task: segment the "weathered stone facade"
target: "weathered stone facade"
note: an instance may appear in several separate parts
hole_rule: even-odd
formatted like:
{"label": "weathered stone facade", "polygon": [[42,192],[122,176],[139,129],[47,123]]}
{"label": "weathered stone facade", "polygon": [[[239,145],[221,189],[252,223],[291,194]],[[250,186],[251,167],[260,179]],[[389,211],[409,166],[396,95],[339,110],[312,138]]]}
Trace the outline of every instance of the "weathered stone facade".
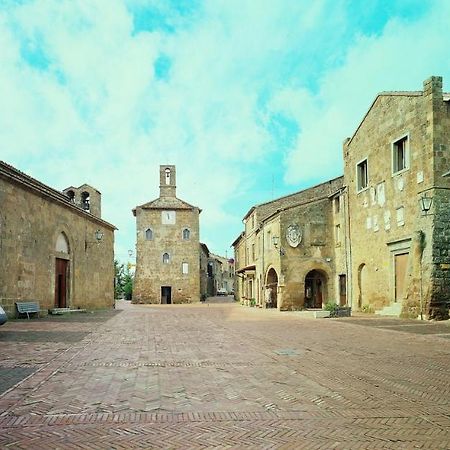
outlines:
{"label": "weathered stone facade", "polygon": [[[341,193],[343,177],[330,181],[300,192],[266,203],[253,207],[244,218],[245,232],[234,242],[238,288],[236,293],[238,300],[248,304],[254,304],[264,307],[275,307],[281,310],[295,310],[307,307],[321,307],[330,300],[339,303],[339,278],[336,274],[345,274],[345,269],[342,265],[346,258],[340,255],[344,250],[339,237],[333,234],[333,228],[341,222],[342,211],[334,209],[335,201],[341,202]],[[267,292],[270,288],[270,302]],[[336,254],[341,256],[338,260]]]}
{"label": "weathered stone facade", "polygon": [[[56,307],[84,308],[93,309],[114,307],[114,266],[113,262],[114,226],[85,210],[70,200],[68,196],[47,186],[17,170],[6,163],[0,162],[0,303],[11,316],[15,314],[14,302],[30,300],[37,301],[43,311]],[[98,196],[92,203],[94,210],[100,212],[100,193],[85,184],[85,189],[97,192]]]}
{"label": "weathered stone facade", "polygon": [[176,197],[176,173],[175,166],[160,166],[160,198],[135,208],[133,212],[136,218],[137,239],[136,246],[137,255],[133,297],[133,302],[138,303],[168,304],[173,303],[190,303],[200,301],[200,260],[199,219],[200,209],[181,200]]}
{"label": "weathered stone facade", "polygon": [[[344,177],[252,208],[244,218],[245,230],[233,244],[235,251],[238,293],[239,299],[264,305],[264,288],[271,285],[276,287],[271,304],[281,309],[295,309],[307,306],[320,307],[328,301],[358,309],[412,317],[447,318],[450,305],[450,95],[442,93],[442,77],[432,77],[425,81],[423,91],[411,92],[385,92],[378,95],[353,136],[344,142]],[[294,246],[287,244],[288,229],[300,229],[303,233],[301,242]],[[431,208],[420,206],[432,200]]]}
{"label": "weathered stone facade", "polygon": [[[424,82],[424,91],[382,93],[378,95],[353,137],[344,142],[345,181],[348,191],[349,213],[348,229],[350,234],[351,272],[351,292],[354,306],[361,308],[371,307],[377,310],[387,307],[409,317],[426,316],[446,316],[449,302],[448,271],[445,267],[450,263],[448,252],[448,221],[449,181],[441,175],[450,167],[449,145],[450,133],[448,95],[444,100],[441,77],[433,77]],[[433,208],[425,214],[419,206],[424,195],[433,199]]]}

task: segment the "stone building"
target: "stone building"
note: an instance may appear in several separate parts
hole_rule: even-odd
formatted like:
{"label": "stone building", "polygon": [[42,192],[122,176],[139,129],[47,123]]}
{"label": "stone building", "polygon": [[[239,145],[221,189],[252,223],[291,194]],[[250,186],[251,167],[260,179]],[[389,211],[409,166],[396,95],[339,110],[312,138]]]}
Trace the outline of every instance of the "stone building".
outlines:
{"label": "stone building", "polygon": [[160,166],[160,195],[157,199],[136,207],[133,211],[136,221],[137,240],[136,245],[136,267],[133,296],[133,302],[138,303],[169,304],[174,303],[188,303],[200,301],[200,262],[199,219],[200,209],[181,200],[176,197],[176,168],[172,165]]}
{"label": "stone building", "polygon": [[79,188],[67,188],[74,193],[69,195],[58,191],[21,172],[4,162],[0,162],[0,303],[11,316],[15,314],[14,302],[30,300],[39,302],[41,310],[59,307],[82,308],[111,308],[114,304],[114,265],[113,260],[114,226],[100,218],[101,194],[90,186],[84,185]]}
{"label": "stone building", "polygon": [[345,183],[348,191],[349,217],[347,232],[350,236],[348,250],[350,255],[349,288],[353,306],[360,309],[367,308],[410,317],[424,316],[447,317],[450,301],[450,179],[444,176],[450,167],[450,94],[442,94],[442,77],[432,77],[424,82],[423,91],[411,92],[383,92],[378,95],[352,137],[344,141]]}
{"label": "stone building", "polygon": [[235,250],[236,292],[237,299],[247,304],[254,304],[264,307],[273,307],[282,310],[295,310],[310,307],[320,308],[329,301],[346,304],[345,292],[346,260],[341,230],[344,215],[343,176],[313,187],[251,208],[244,218],[245,231],[239,236],[233,244]]}
{"label": "stone building", "polygon": [[230,295],[234,290],[234,259],[225,257],[211,253],[208,262],[208,271],[210,278],[209,291],[208,289],[209,295],[217,295],[218,290],[224,290]]}
{"label": "stone building", "polygon": [[[432,77],[424,82],[423,91],[407,92],[383,92],[378,95],[353,135],[343,143],[344,176],[309,189],[251,208],[244,218],[245,230],[234,242],[237,280],[237,297],[243,301],[262,305],[266,304],[281,309],[294,309],[306,307],[320,307],[328,300],[354,309],[411,317],[447,318],[450,305],[450,95],[442,92],[442,77]],[[265,294],[266,286],[271,288],[270,295]]]}

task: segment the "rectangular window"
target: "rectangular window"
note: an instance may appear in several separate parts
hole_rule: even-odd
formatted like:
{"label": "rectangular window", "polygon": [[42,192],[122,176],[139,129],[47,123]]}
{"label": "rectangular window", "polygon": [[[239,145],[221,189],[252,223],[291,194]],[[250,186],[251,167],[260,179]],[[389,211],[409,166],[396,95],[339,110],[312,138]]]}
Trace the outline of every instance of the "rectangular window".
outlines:
{"label": "rectangular window", "polygon": [[408,140],[408,136],[405,136],[400,139],[396,141],[392,144],[392,154],[393,174],[405,170],[409,167],[409,157]]}
{"label": "rectangular window", "polygon": [[187,262],[183,262],[182,265],[182,272],[183,274],[187,274],[189,273],[189,269],[188,264]]}
{"label": "rectangular window", "polygon": [[252,244],[252,261],[256,260],[255,259],[255,244]]}
{"label": "rectangular window", "polygon": [[357,164],[356,171],[357,171],[356,175],[357,181],[357,190],[358,192],[362,190],[367,188],[368,184],[368,162],[366,158],[365,160],[364,160]]}

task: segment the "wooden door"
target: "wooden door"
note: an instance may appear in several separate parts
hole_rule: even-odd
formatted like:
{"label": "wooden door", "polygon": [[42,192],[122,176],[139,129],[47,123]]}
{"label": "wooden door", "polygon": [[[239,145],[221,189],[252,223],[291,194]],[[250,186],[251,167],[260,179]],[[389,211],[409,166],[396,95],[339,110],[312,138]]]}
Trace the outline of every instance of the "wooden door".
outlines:
{"label": "wooden door", "polygon": [[171,304],[171,287],[169,286],[162,286],[161,289],[161,304]]}
{"label": "wooden door", "polygon": [[347,302],[346,291],[346,276],[345,274],[341,274],[340,276],[339,274],[339,305],[341,306],[345,306]]}
{"label": "wooden door", "polygon": [[395,261],[395,302],[401,302],[403,299],[405,291],[406,279],[407,268],[409,253],[394,255]]}
{"label": "wooden door", "polygon": [[67,307],[67,287],[68,261],[64,259],[56,258],[55,271],[55,308],[63,308]]}

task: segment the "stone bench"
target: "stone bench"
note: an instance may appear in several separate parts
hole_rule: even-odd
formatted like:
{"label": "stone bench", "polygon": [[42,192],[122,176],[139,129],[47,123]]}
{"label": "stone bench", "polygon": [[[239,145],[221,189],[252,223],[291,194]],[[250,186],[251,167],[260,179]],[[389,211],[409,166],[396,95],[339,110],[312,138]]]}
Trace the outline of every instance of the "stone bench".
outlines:
{"label": "stone bench", "polygon": [[26,302],[15,302],[17,309],[18,313],[21,314],[27,314],[28,319],[30,319],[30,314],[35,313],[39,316],[40,309],[39,304],[38,302],[32,301],[28,301]]}

